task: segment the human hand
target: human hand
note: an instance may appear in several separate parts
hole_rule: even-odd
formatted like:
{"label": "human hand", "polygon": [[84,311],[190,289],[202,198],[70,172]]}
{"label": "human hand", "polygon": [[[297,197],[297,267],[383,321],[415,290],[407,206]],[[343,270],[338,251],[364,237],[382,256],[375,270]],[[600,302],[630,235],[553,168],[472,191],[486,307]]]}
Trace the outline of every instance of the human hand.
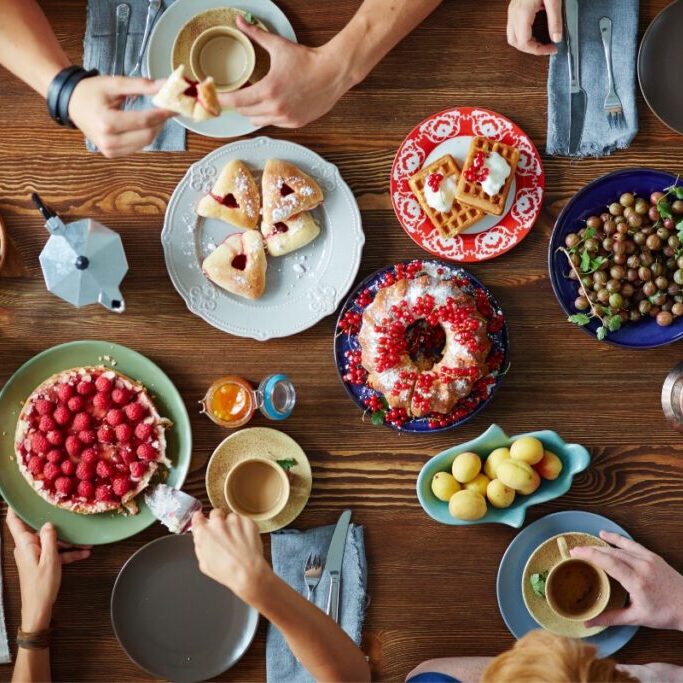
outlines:
{"label": "human hand", "polygon": [[139,78],[97,76],[81,80],[76,87],[69,103],[69,116],[77,127],[95,144],[105,157],[110,158],[126,155],[141,149],[152,142],[166,120],[176,115],[174,112],[153,108],[142,111],[124,111],[120,108],[128,96],[153,95],[159,90],[161,84],[155,81]]}
{"label": "human hand", "polygon": [[37,632],[49,628],[53,606],[59,591],[63,564],[69,564],[90,556],[90,549],[85,547],[77,547],[58,542],[54,526],[49,523],[44,524],[38,533],[33,532],[16,514],[12,509],[8,508],[6,522],[15,543],[14,556],[19,576],[22,614],[21,627],[26,632]]}
{"label": "human hand", "polygon": [[263,547],[258,529],[255,523],[250,519],[215,508],[210,513],[208,520],[200,510],[192,516],[192,530],[195,550],[201,571],[208,576],[232,590],[236,595],[248,603],[252,603],[256,595],[258,587],[263,585],[263,579],[273,572],[263,556]]}
{"label": "human hand", "polygon": [[508,44],[521,51],[536,55],[552,55],[558,51],[554,44],[542,44],[533,37],[532,28],[537,13],[545,8],[547,14],[549,35],[554,43],[558,43],[562,38],[562,0],[511,0],[508,7],[507,38]]}
{"label": "human hand", "polygon": [[268,74],[255,84],[234,92],[219,94],[219,102],[223,107],[234,108],[257,126],[273,125],[285,128],[295,128],[303,126],[327,113],[344,93],[353,85],[354,81],[344,63],[344,57],[337,54],[328,46],[312,48],[294,43],[278,35],[264,31],[238,17],[237,26],[249,38],[269,53],[271,62]]}
{"label": "human hand", "polygon": [[601,531],[600,538],[616,547],[574,547],[570,552],[572,556],[586,560],[605,571],[625,588],[630,596],[630,604],[624,608],[607,610],[597,617],[587,622],[587,626],[637,625],[655,628],[683,630],[683,577],[660,557],[648,550],[638,543],[617,534]]}

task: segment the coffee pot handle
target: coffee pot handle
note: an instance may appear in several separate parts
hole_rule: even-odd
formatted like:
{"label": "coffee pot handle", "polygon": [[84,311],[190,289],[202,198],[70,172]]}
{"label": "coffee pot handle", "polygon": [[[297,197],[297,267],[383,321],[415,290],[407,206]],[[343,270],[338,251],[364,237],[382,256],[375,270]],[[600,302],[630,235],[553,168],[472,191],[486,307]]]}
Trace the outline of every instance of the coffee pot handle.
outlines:
{"label": "coffee pot handle", "polygon": [[568,547],[567,542],[564,536],[558,536],[557,541],[558,547],[563,560],[566,560],[571,558]]}

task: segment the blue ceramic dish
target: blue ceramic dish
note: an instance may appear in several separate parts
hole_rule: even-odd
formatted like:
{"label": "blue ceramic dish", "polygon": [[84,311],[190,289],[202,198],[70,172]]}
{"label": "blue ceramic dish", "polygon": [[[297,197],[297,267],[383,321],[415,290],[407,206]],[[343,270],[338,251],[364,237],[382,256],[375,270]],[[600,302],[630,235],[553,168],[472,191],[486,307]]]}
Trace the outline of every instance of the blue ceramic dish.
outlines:
{"label": "blue ceramic dish", "polygon": [[[577,444],[567,444],[556,432],[545,430],[510,437],[495,423],[476,439],[454,446],[431,458],[422,468],[417,481],[417,493],[420,503],[429,516],[441,523],[456,526],[491,523],[500,523],[516,528],[521,527],[524,521],[527,508],[562,496],[570,489],[574,475],[583,471],[589,466],[591,457],[586,448]],[[505,509],[498,509],[489,504],[487,513],[482,519],[474,521],[465,521],[454,518],[449,514],[448,503],[440,500],[432,493],[431,482],[434,475],[439,472],[446,471],[450,472],[453,461],[458,454],[465,452],[475,452],[484,459],[495,449],[510,446],[514,440],[523,436],[532,436],[540,440],[546,449],[556,454],[562,460],[563,470],[555,481],[543,481],[537,491],[528,496],[517,495],[512,505]]]}
{"label": "blue ceramic dish", "polygon": [[[580,511],[561,511],[538,519],[523,530],[515,537],[506,550],[499,566],[496,585],[498,606],[502,617],[510,632],[518,639],[540,627],[528,611],[524,603],[521,587],[524,569],[529,558],[536,548],[549,539],[560,534],[574,532],[581,532],[598,536],[601,529],[632,538],[625,530],[607,518],[592,513]],[[608,628],[600,633],[583,640],[598,647],[598,657],[608,657],[623,647],[636,633],[638,626],[617,626]]]}
{"label": "blue ceramic dish", "polygon": [[[677,177],[672,174],[646,168],[631,168],[607,174],[589,183],[573,197],[559,215],[550,240],[548,260],[551,283],[558,301],[568,316],[577,313],[573,303],[578,295],[577,282],[566,277],[568,266],[566,256],[557,250],[564,244],[566,235],[583,227],[586,218],[604,211],[606,206],[618,200],[621,193],[630,192],[646,198],[653,192],[660,191],[676,183]],[[677,319],[668,327],[659,326],[653,318],[634,323],[627,323],[618,331],[609,333],[605,341],[620,346],[638,349],[643,349],[666,345],[683,338],[683,317]],[[591,321],[583,330],[595,337],[599,321]]]}
{"label": "blue ceramic dish", "polygon": [[[365,402],[371,395],[382,395],[365,385],[357,385],[347,382],[344,378],[347,368],[346,352],[360,349],[356,335],[340,332],[339,323],[348,311],[354,311],[362,314],[364,308],[357,305],[356,300],[360,293],[367,289],[376,294],[384,275],[395,272],[396,264],[378,270],[360,283],[351,293],[341,308],[335,329],[334,352],[336,365],[340,379],[350,397],[363,413],[367,412]],[[501,370],[495,377],[495,381],[486,398],[480,401],[467,415],[445,427],[430,427],[427,418],[411,419],[399,427],[383,422],[384,426],[401,431],[421,434],[442,432],[458,427],[470,420],[490,402],[501,383],[509,364],[509,345],[507,327],[504,323],[501,330],[495,333],[488,333],[492,344],[492,353],[499,352],[503,355]],[[434,268],[443,269],[444,273],[467,280],[468,284],[462,289],[473,295],[478,289],[484,292],[493,310],[501,313],[500,306],[489,290],[478,280],[465,270],[447,262],[433,259],[419,259],[422,263]],[[415,261],[404,261],[405,266]]]}

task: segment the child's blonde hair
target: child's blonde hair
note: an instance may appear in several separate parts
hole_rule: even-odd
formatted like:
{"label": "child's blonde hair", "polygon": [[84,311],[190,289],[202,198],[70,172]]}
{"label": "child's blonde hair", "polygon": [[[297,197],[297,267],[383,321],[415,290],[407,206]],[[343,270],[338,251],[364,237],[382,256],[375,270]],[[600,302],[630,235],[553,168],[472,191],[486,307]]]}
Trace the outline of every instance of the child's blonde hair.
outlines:
{"label": "child's blonde hair", "polygon": [[581,641],[554,635],[545,631],[538,630],[531,632],[518,641],[512,649],[496,657],[486,669],[482,678],[483,683],[637,683],[637,679],[618,669],[616,662],[610,659],[599,659],[596,655],[596,648]]}

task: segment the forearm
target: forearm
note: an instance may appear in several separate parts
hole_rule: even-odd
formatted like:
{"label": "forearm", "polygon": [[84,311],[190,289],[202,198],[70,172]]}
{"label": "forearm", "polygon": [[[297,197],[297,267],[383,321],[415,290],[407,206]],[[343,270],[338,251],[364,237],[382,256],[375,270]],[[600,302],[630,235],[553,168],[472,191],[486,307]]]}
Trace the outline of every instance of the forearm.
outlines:
{"label": "forearm", "polygon": [[60,45],[51,27],[39,6],[34,0],[1,0],[0,5],[0,64],[25,82],[45,98],[50,83],[56,74],[63,68],[69,65],[69,60]]}
{"label": "forearm", "polygon": [[338,55],[348,56],[347,75],[350,87],[362,81],[390,50],[418,25],[440,4],[442,0],[365,0],[348,25],[326,45]]}
{"label": "forearm", "polygon": [[39,649],[31,650],[19,648],[13,672],[12,683],[45,683],[51,680],[49,649]]}
{"label": "forearm", "polygon": [[259,589],[258,595],[249,601],[262,615],[281,631],[294,655],[317,681],[351,681],[356,682],[370,680],[369,667],[362,652],[339,626],[316,606],[302,597],[272,572],[268,571]]}

